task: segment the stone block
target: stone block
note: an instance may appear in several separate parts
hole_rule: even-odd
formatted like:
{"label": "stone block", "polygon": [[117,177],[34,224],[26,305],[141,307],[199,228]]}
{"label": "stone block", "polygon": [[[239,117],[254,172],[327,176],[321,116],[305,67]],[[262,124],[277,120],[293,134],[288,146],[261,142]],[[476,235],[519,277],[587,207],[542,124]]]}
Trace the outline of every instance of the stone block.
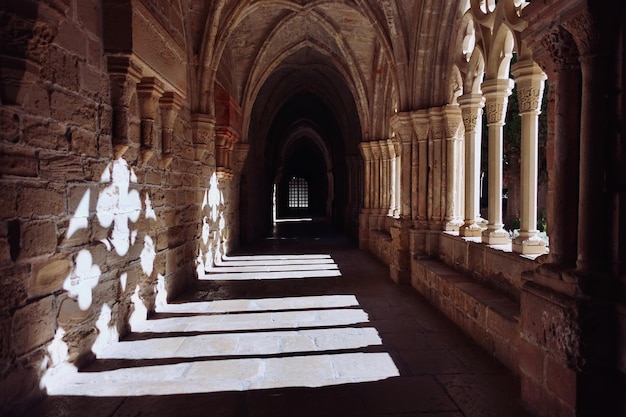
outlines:
{"label": "stone block", "polygon": [[26,259],[40,255],[51,254],[55,252],[57,245],[57,232],[55,223],[51,221],[29,221],[23,223],[21,227],[21,244],[20,259]]}
{"label": "stone block", "polygon": [[0,125],[3,127],[0,130],[0,141],[5,142],[11,143],[15,143],[19,140],[20,136],[20,116],[16,112],[9,109],[5,107],[0,108]]}
{"label": "stone block", "polygon": [[30,276],[30,264],[22,264],[20,265],[10,265],[12,266],[0,270],[0,313],[5,313],[9,310],[21,305],[24,305],[28,297],[26,289],[27,283]]}
{"label": "stone block", "polygon": [[51,96],[52,117],[57,120],[92,131],[96,131],[98,116],[96,106],[91,102],[83,97],[73,94],[60,91],[52,91]]}
{"label": "stone block", "polygon": [[80,156],[52,153],[42,152],[39,154],[40,164],[40,178],[58,181],[75,181],[84,180],[84,175]]}
{"label": "stone block", "polygon": [[65,196],[64,187],[51,184],[46,185],[33,183],[34,184],[25,184],[20,187],[17,196],[17,210],[21,217],[30,217],[56,215],[62,215],[66,213]]}
{"label": "stone block", "polygon": [[44,298],[16,310],[14,315],[12,325],[13,333],[13,348],[17,355],[21,355],[30,351],[53,339],[56,329],[56,318],[55,296],[49,296]]}
{"label": "stone block", "polygon": [[98,148],[97,138],[95,133],[91,131],[88,131],[78,128],[72,129],[70,137],[71,145],[71,151],[74,153],[79,155],[96,156],[98,155]]}
{"label": "stone block", "polygon": [[21,88],[21,92],[23,95],[23,108],[32,114],[36,114],[40,116],[48,117],[51,113],[51,108],[49,98],[49,92],[46,86],[40,83],[36,83],[32,84],[22,84]]}
{"label": "stone block", "polygon": [[3,181],[2,186],[2,198],[0,198],[0,219],[11,219],[17,217],[17,202],[18,189],[16,184],[10,183]]}
{"label": "stone block", "polygon": [[90,309],[85,310],[81,310],[77,301],[67,296],[60,301],[60,307],[57,315],[55,316],[59,326],[67,330],[79,325],[92,317],[93,313]]}
{"label": "stone block", "polygon": [[32,265],[32,273],[28,285],[28,293],[29,297],[37,297],[49,294],[61,289],[65,280],[71,272],[71,264],[69,259],[57,257],[47,259],[42,262],[37,262]]}
{"label": "stone block", "polygon": [[37,159],[35,151],[27,148],[10,148],[0,147],[0,175],[11,175],[25,177],[36,177],[38,174]]}
{"label": "stone block", "polygon": [[574,409],[576,408],[577,373],[548,355],[546,362],[546,387],[561,401],[569,408]]}
{"label": "stone block", "polygon": [[493,310],[488,306],[487,310],[486,323],[487,328],[489,331],[497,334],[504,339],[514,341],[519,339],[519,329],[517,321],[510,320]]}
{"label": "stone block", "polygon": [[[78,92],[80,83],[79,78],[79,58],[58,46],[54,45],[50,48],[45,60],[45,64],[42,70],[42,78],[66,90],[74,92]],[[50,104],[50,109],[53,117],[58,108],[53,100]],[[85,40],[81,35],[81,39],[75,41],[84,44]],[[55,90],[53,90],[50,96],[54,97]],[[61,117],[56,120],[65,121]],[[83,50],[82,57],[85,55],[85,50]]]}
{"label": "stone block", "polygon": [[84,177],[85,181],[94,181],[99,182],[101,178],[103,173],[108,169],[109,163],[98,159],[88,158],[83,158],[83,167]]}
{"label": "stone block", "polygon": [[27,115],[22,115],[22,141],[26,144],[34,147],[52,150],[63,151],[69,150],[69,142],[66,136],[66,127],[48,119],[44,119]]}

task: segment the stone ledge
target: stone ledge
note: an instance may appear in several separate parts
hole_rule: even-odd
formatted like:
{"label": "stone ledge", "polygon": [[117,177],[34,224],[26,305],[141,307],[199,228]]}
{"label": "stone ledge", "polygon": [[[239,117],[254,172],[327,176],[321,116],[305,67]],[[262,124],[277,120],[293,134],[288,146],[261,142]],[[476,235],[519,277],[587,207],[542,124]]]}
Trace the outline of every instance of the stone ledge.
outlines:
{"label": "stone ledge", "polygon": [[503,294],[473,279],[469,276],[453,269],[440,261],[431,259],[412,259],[411,278],[411,285],[456,324],[477,343],[515,373],[519,373],[518,355],[520,305]]}

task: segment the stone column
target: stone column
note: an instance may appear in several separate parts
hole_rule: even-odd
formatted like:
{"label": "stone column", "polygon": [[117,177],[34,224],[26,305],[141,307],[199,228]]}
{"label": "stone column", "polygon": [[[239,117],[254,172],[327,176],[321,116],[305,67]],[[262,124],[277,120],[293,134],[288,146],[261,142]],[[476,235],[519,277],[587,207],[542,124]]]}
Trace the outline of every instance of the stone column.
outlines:
{"label": "stone column", "polygon": [[542,254],[546,252],[544,241],[538,237],[537,222],[537,191],[538,169],[538,117],[540,112],[546,75],[534,61],[520,61],[513,66],[512,71],[518,90],[519,110],[522,124],[521,141],[521,211],[519,236],[513,240],[512,249],[516,252],[524,254]]}
{"label": "stone column", "polygon": [[447,162],[446,166],[447,172],[446,179],[447,183],[446,190],[445,221],[446,219],[445,231],[458,231],[463,222],[460,213],[459,189],[464,186],[461,182],[461,171],[457,169],[459,156],[462,143],[459,133],[462,119],[461,115],[461,111],[458,105],[451,105],[444,107],[445,130],[447,153]]}
{"label": "stone column", "polygon": [[399,200],[398,198],[399,190],[397,186],[397,180],[399,176],[398,163],[400,156],[396,152],[393,139],[388,139],[386,144],[388,149],[389,159],[389,166],[388,170],[389,180],[389,195],[390,201],[388,215],[391,216],[397,216]]}
{"label": "stone column", "polygon": [[541,39],[541,45],[549,54],[546,65],[551,69],[550,81],[551,91],[556,90],[553,117],[554,118],[553,153],[554,157],[550,172],[549,184],[552,197],[549,201],[548,220],[548,234],[550,238],[549,262],[569,268],[575,267],[577,248],[579,152],[579,143],[570,139],[580,137],[579,117],[572,117],[572,105],[579,102],[580,80],[580,70],[576,47],[570,33],[557,26]]}
{"label": "stone column", "polygon": [[380,191],[381,209],[380,214],[385,215],[389,215],[390,210],[391,190],[391,168],[389,148],[387,140],[379,140],[377,143],[380,154],[380,162],[381,166],[380,177],[381,184],[380,185]]}
{"label": "stone column", "polygon": [[367,213],[371,212],[372,204],[371,192],[372,188],[372,163],[371,142],[361,142],[359,146],[364,163],[364,174],[363,195],[364,195],[363,210],[362,211]]}
{"label": "stone column", "polygon": [[417,178],[417,146],[413,146],[413,122],[411,113],[405,112],[401,112],[394,115],[391,119],[391,124],[396,134],[394,141],[394,145],[398,159],[396,177],[398,216],[405,218],[413,218],[413,212],[416,208],[417,204],[413,205],[413,200],[417,201],[417,189],[416,191],[417,181],[413,178]]}
{"label": "stone column", "polygon": [[443,112],[438,108],[429,110],[431,133],[429,143],[429,161],[428,163],[430,172],[429,179],[429,188],[428,192],[429,198],[429,210],[429,228],[435,230],[441,230],[443,221],[442,195],[445,195],[443,176],[443,147],[444,129]]}
{"label": "stone column", "polygon": [[382,176],[381,155],[380,144],[376,140],[371,142],[372,162],[372,171],[373,175],[372,180],[372,209],[375,214],[380,215],[382,211],[381,196]]}
{"label": "stone column", "polygon": [[183,98],[179,95],[173,92],[165,92],[159,102],[161,114],[162,131],[161,132],[161,160],[160,167],[164,169],[170,165],[173,159],[172,147],[174,126],[179,111],[182,106]]}
{"label": "stone column", "polygon": [[359,146],[364,163],[363,191],[364,197],[363,207],[359,216],[359,249],[367,249],[369,246],[369,229],[370,217],[372,213],[373,197],[372,199],[373,187],[373,182],[372,180],[373,174],[371,142],[361,142]]}
{"label": "stone column", "polygon": [[412,119],[416,136],[416,144],[415,148],[417,156],[414,159],[416,165],[413,171],[413,183],[417,185],[417,189],[412,200],[415,208],[413,217],[415,226],[419,228],[425,228],[428,220],[428,179],[429,175],[428,168],[428,139],[430,128],[430,123],[427,112],[420,111],[412,114]]}
{"label": "stone column", "polygon": [[461,96],[458,100],[462,113],[465,131],[465,198],[464,223],[459,230],[460,236],[471,237],[480,237],[482,234],[482,229],[479,223],[480,215],[480,171],[481,151],[482,111],[484,104],[484,97],[480,94],[468,94]]}
{"label": "stone column", "polygon": [[487,113],[487,124],[489,128],[488,159],[488,186],[489,190],[488,203],[488,225],[482,236],[482,242],[491,245],[500,245],[510,243],[509,233],[503,229],[502,214],[502,167],[503,145],[503,129],[508,101],[508,98],[512,91],[513,81],[509,79],[503,80],[498,79],[483,82],[481,87],[485,97]]}
{"label": "stone column", "polygon": [[578,228],[578,243],[576,269],[584,274],[607,270],[605,254],[610,253],[609,242],[609,228],[607,216],[604,206],[606,199],[605,167],[606,145],[609,133],[606,120],[610,97],[614,93],[609,91],[609,77],[616,74],[611,69],[611,59],[603,49],[607,46],[601,43],[599,32],[606,29],[588,12],[583,12],[563,25],[571,32],[578,47],[582,75],[580,141]]}

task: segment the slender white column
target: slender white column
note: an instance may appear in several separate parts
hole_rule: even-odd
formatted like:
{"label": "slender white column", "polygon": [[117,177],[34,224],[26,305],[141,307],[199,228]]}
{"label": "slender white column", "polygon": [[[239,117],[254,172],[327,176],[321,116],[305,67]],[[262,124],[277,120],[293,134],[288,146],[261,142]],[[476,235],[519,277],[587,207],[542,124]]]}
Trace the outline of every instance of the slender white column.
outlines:
{"label": "slender white column", "polygon": [[458,231],[460,226],[463,225],[461,214],[459,196],[460,196],[459,189],[463,186],[461,182],[461,170],[458,169],[459,150],[462,144],[462,140],[459,136],[460,127],[462,122],[461,111],[458,105],[449,105],[444,110],[446,143],[447,149],[447,162],[446,166],[447,172],[446,179],[447,183],[446,190],[445,206],[446,210],[446,219],[445,230],[450,231]]}
{"label": "slender white column", "polygon": [[519,108],[522,126],[521,143],[521,194],[522,198],[521,205],[519,236],[513,240],[513,251],[525,254],[545,254],[545,242],[537,236],[539,232],[536,228],[537,220],[537,190],[538,168],[538,116],[540,112],[545,80],[547,77],[538,65],[532,61],[524,61],[516,63],[512,69],[518,89]]}
{"label": "slender white column", "polygon": [[465,130],[465,203],[464,224],[459,230],[460,236],[471,237],[480,237],[482,234],[482,229],[479,223],[480,215],[480,174],[482,117],[484,102],[484,97],[480,94],[467,94],[462,96],[458,100],[462,113]]}
{"label": "slender white column", "polygon": [[487,118],[487,123],[489,130],[488,157],[488,186],[489,190],[488,203],[488,225],[482,236],[482,242],[493,246],[510,243],[509,233],[503,229],[502,214],[502,168],[503,146],[503,129],[508,101],[508,98],[512,91],[513,81],[509,79],[497,79],[483,82],[481,87],[486,100]]}

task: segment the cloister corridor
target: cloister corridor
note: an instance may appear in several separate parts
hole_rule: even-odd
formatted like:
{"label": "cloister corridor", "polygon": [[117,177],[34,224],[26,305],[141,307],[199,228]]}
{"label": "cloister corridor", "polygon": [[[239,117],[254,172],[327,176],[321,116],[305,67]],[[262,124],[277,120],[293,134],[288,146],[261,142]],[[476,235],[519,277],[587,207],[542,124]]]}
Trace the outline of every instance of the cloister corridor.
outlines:
{"label": "cloister corridor", "polygon": [[78,372],[71,365],[44,379],[49,396],[26,413],[35,416],[206,416],[287,417],[306,416],[405,416],[453,417],[526,416],[521,407],[519,381],[511,372],[475,345],[461,331],[410,287],[396,284],[390,279],[388,267],[335,231],[327,222],[279,223],[273,236],[230,256],[191,291],[161,307],[147,320],[134,325],[131,334],[111,346],[84,370]]}

